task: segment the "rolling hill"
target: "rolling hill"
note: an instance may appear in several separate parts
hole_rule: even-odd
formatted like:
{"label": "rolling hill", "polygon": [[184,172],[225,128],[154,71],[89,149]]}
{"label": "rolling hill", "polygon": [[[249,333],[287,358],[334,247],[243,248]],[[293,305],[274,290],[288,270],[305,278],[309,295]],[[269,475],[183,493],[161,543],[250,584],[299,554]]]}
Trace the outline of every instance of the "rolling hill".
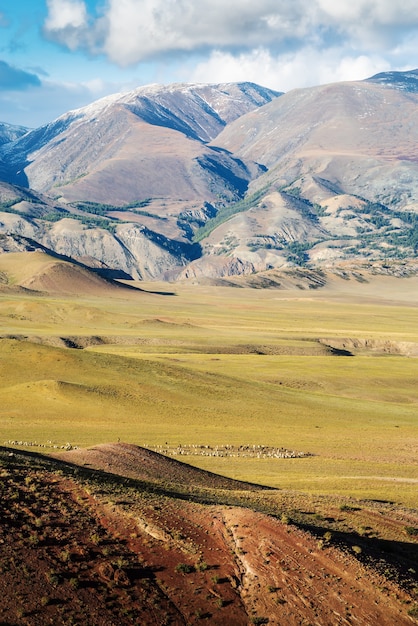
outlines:
{"label": "rolling hill", "polygon": [[29,251],[11,251],[7,254],[0,254],[0,290],[16,289],[53,294],[65,294],[69,295],[86,294],[103,295],[107,293],[129,290],[125,285],[102,277],[90,269],[80,264],[73,263],[68,259],[61,258],[46,253],[40,249]]}

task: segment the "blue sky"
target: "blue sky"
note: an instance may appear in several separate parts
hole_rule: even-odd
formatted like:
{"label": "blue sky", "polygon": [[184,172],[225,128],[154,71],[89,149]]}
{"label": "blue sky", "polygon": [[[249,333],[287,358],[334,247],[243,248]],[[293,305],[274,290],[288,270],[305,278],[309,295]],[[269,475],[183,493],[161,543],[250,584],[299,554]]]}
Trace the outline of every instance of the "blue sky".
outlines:
{"label": "blue sky", "polygon": [[252,81],[281,91],[333,81],[361,79],[381,71],[418,68],[418,3],[414,0],[402,0],[401,5],[391,0],[229,0],[89,0],[0,0],[0,121],[34,127],[51,121],[63,113],[114,92],[126,91],[147,83]]}

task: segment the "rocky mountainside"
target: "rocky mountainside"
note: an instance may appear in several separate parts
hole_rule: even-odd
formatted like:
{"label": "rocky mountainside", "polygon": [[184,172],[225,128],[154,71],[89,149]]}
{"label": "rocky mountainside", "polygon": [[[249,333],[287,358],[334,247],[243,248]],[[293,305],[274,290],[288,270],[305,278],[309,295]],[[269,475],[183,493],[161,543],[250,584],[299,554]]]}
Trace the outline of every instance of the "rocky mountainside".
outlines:
{"label": "rocky mountainside", "polygon": [[[336,257],[353,258],[360,255],[372,258],[408,257],[414,255],[417,246],[418,172],[416,157],[418,110],[418,96],[414,93],[366,82],[355,82],[328,85],[293,91],[227,127],[216,139],[216,143],[244,160],[254,160],[265,166],[267,171],[250,184],[249,195],[255,199],[251,212],[241,213],[216,228],[206,239],[206,246],[216,251],[235,235],[234,246],[248,260],[257,259],[277,265],[277,257],[283,256],[311,262],[334,261]],[[252,248],[257,248],[255,258],[250,254]]]}
{"label": "rocky mountainside", "polygon": [[333,84],[292,91],[282,95],[252,84],[146,86],[126,94],[114,94],[0,146],[0,233],[18,236],[93,267],[139,279],[201,279],[240,275],[297,265],[324,266],[342,261],[408,259],[415,257],[418,246],[418,172],[416,150],[418,135],[418,71],[382,73],[365,81]]}
{"label": "rocky mountainside", "polygon": [[257,164],[246,164],[226,151],[208,144],[229,122],[278,96],[276,92],[248,83],[217,85],[182,85],[142,87],[127,94],[115,94],[79,110],[67,113],[50,124],[30,132],[0,149],[0,176],[6,183],[0,184],[1,232],[25,237],[61,254],[135,278],[155,278],[187,264],[200,254],[200,247],[193,243],[193,224],[200,225],[217,213],[216,203],[229,203],[243,197],[251,180],[263,171]]}
{"label": "rocky mountainside", "polygon": [[156,85],[140,88],[127,94],[117,94],[102,99],[84,108],[67,113],[50,124],[30,132],[20,140],[6,146],[0,155],[8,182],[30,187],[38,191],[50,193],[67,201],[84,200],[119,205],[155,197],[209,200],[222,193],[229,199],[234,199],[245,191],[251,174],[244,165],[222,150],[206,146],[229,122],[276,97],[277,93],[248,83],[218,85],[175,85],[167,87]]}
{"label": "rocky mountainside", "polygon": [[12,125],[5,123],[0,122],[0,146],[4,144],[9,142],[14,141],[22,136],[28,132],[30,132],[28,128],[21,126]]}
{"label": "rocky mountainside", "polygon": [[409,71],[403,72],[398,71],[388,72],[383,72],[375,75],[365,80],[365,82],[369,82],[387,86],[387,87],[401,90],[407,92],[414,93],[418,92],[418,70],[413,70]]}

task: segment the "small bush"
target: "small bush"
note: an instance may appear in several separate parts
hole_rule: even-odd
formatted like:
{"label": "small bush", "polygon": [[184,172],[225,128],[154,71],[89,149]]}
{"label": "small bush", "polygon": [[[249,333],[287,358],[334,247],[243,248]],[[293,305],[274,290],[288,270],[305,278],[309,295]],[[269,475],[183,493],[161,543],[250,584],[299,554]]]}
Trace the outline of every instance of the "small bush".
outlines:
{"label": "small bush", "polygon": [[191,573],[194,571],[194,567],[188,564],[184,563],[180,563],[176,565],[175,570],[176,572],[180,572],[186,574]]}
{"label": "small bush", "polygon": [[64,563],[68,562],[70,560],[71,556],[70,551],[66,549],[62,551],[61,551],[59,555],[60,560]]}
{"label": "small bush", "polygon": [[54,570],[49,570],[45,575],[47,580],[51,585],[55,587],[56,586],[59,584],[59,577]]}

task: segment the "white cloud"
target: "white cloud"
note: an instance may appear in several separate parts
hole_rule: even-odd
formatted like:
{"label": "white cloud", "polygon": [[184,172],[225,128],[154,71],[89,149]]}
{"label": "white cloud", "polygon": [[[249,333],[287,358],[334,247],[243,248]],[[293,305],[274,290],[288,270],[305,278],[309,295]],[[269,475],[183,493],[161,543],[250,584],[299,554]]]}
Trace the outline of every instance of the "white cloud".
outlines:
{"label": "white cloud", "polygon": [[44,24],[44,32],[50,38],[64,45],[73,51],[81,47],[94,47],[88,27],[88,16],[86,6],[82,0],[47,0],[48,11],[48,15]]}
{"label": "white cloud", "polygon": [[416,23],[418,19],[418,6],[415,0],[404,0],[400,3],[392,0],[340,0],[337,2],[334,0],[316,0],[318,7],[323,13],[329,21],[344,25],[361,25],[359,21],[361,19],[366,21],[373,25],[377,28],[382,25],[404,25],[408,26],[412,23]]}
{"label": "white cloud", "polygon": [[75,29],[84,28],[87,24],[87,11],[86,6],[82,0],[47,0],[48,14],[47,18],[45,22],[45,27],[47,31],[59,31],[71,28]]}
{"label": "white cloud", "polygon": [[256,49],[262,46],[276,51],[303,48],[308,42],[322,47],[338,41],[355,46],[360,44],[365,52],[399,44],[405,36],[418,28],[418,3],[414,0],[403,0],[402,4],[387,0],[277,0],[198,0],[106,0],[105,4],[96,7],[102,13],[94,19],[87,14],[86,4],[81,0],[48,0],[49,11],[44,27],[46,35],[72,48],[77,46],[106,54],[111,61],[122,66],[183,51],[187,52],[205,49],[240,50]]}
{"label": "white cloud", "polygon": [[[289,37],[309,35],[306,20],[302,19],[301,0],[296,0],[290,5],[274,0],[265,0],[260,3],[244,0],[231,0],[227,3],[222,0],[202,0],[198,3],[190,0],[109,0],[108,9],[106,14],[107,32],[103,43],[104,49],[111,60],[121,65],[125,65],[166,52],[191,51],[205,47],[238,47],[258,46],[261,40],[269,44]],[[277,11],[282,3],[283,11]]]}
{"label": "white cloud", "polygon": [[[4,90],[0,94],[0,119],[34,126],[50,120],[71,108],[77,108],[112,92],[129,90],[145,82],[170,82],[174,81],[208,82],[253,81],[281,91],[335,81],[361,79],[389,69],[405,70],[418,66],[418,3],[414,0],[402,0],[401,4],[388,0],[257,0],[113,0],[47,0],[48,13],[42,29],[46,37],[73,50],[80,50],[99,57],[82,68],[76,59],[77,71],[66,71],[72,63],[53,72],[48,67],[49,81],[37,71],[42,86],[28,86],[26,91]],[[64,74],[72,82],[62,83]],[[106,60],[114,63],[113,69]]]}
{"label": "white cloud", "polygon": [[[404,0],[400,3],[387,0],[268,0],[166,0],[47,0],[49,13],[44,24],[44,33],[48,38],[74,50],[79,49],[111,61],[118,69],[138,66],[138,73],[143,74],[142,68],[153,65],[153,80],[169,79],[202,82],[214,82],[250,80],[283,91],[298,87],[342,80],[360,79],[388,69],[407,69],[418,66],[418,3],[414,0]],[[90,15],[86,6],[93,7]]]}
{"label": "white cloud", "polygon": [[184,74],[184,80],[192,82],[213,82],[252,81],[282,91],[287,91],[294,88],[347,80],[359,80],[389,69],[389,63],[379,56],[370,57],[363,55],[355,55],[336,49],[330,49],[323,51],[318,51],[311,47],[306,47],[294,53],[290,53],[274,55],[265,48],[259,48],[248,53],[242,53],[238,55],[216,51],[211,54],[208,60],[200,62],[188,75]]}

